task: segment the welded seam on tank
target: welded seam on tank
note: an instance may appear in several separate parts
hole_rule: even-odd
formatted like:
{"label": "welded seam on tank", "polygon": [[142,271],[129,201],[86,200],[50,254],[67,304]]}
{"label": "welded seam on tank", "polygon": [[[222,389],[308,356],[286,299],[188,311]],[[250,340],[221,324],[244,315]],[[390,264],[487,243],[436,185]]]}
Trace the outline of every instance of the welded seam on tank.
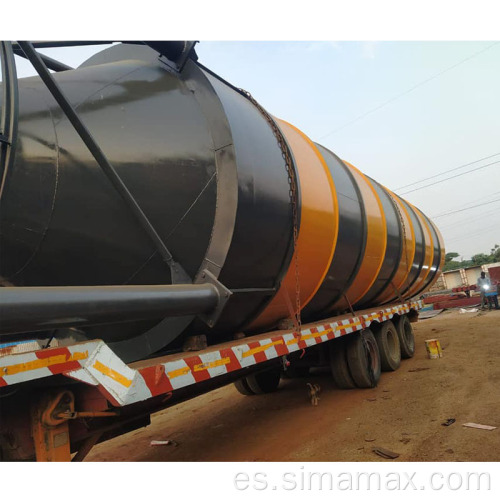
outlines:
{"label": "welded seam on tank", "polygon": [[[215,171],[195,199],[175,226],[164,239],[166,243],[168,240],[183,221],[188,214],[205,191],[216,176],[216,172]],[[132,275],[123,283],[125,284],[129,283],[151,260],[154,256],[158,254],[158,250],[155,250],[139,267],[137,270],[132,273]]]}
{"label": "welded seam on tank", "polygon": [[[42,98],[46,105],[49,112],[54,131],[54,136],[55,140],[54,145],[54,149],[56,152],[56,172],[54,190],[51,209],[46,225],[38,244],[31,256],[20,269],[4,280],[9,281],[16,276],[25,270],[33,260],[40,249],[48,232],[53,215],[55,207],[57,192],[59,181],[59,169],[60,151],[55,123],[53,115],[48,103],[43,94],[36,89],[32,89],[32,90],[41,94]],[[3,279],[0,283],[3,283]]]}
{"label": "welded seam on tank", "polygon": [[130,282],[151,260],[153,258],[157,255],[158,255],[158,251],[156,249],[139,267],[132,275],[123,282],[124,285],[129,284]]}
{"label": "welded seam on tank", "polygon": [[183,221],[184,220],[200,198],[206,190],[210,184],[216,176],[216,172],[214,172],[203,188],[201,190],[199,194],[179,220],[175,227],[173,228],[165,238],[164,238],[166,243],[168,240]]}
{"label": "welded seam on tank", "polygon": [[[118,77],[114,80],[108,83],[91,94],[87,96],[81,101],[76,104],[70,103],[74,110],[77,111],[79,107],[80,107],[86,103],[95,96],[103,91],[109,87],[115,84],[124,78],[130,75],[147,67],[153,67],[152,63],[138,68],[137,67],[130,71]],[[55,126],[58,126],[62,120],[66,117],[64,111],[57,122],[55,122]],[[74,71],[78,71],[77,67]],[[90,66],[86,68],[93,68]]]}

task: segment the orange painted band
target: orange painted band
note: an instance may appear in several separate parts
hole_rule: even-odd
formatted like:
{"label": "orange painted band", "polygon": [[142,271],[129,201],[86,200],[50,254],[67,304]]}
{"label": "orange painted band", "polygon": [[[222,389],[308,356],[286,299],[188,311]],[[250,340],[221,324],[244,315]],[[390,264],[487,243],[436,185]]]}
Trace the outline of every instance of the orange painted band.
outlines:
{"label": "orange painted band", "polygon": [[414,206],[410,204],[421,224],[424,234],[425,252],[424,263],[417,279],[408,292],[408,296],[410,297],[420,289],[421,289],[431,269],[434,256],[434,248],[432,234],[426,219],[423,215],[421,211]]}
{"label": "orange painted band", "polygon": [[[368,292],[375,281],[382,266],[384,260],[387,243],[387,229],[385,215],[381,201],[377,194],[375,189],[367,177],[350,163],[343,161],[351,171],[361,193],[365,209],[367,229],[367,236],[364,255],[362,263],[353,282],[345,293],[350,304],[354,305],[362,299]],[[349,305],[345,298],[341,298],[330,309],[331,312],[342,309],[347,309]]]}
{"label": "orange painted band", "polygon": [[445,262],[445,254],[446,256],[444,241],[440,232],[434,223],[429,219],[428,220],[433,227],[437,235],[440,247],[440,261],[438,266],[438,270],[428,286],[429,289],[435,284],[442,272],[443,267]]}
{"label": "orange painted band", "polygon": [[338,225],[339,217],[336,190],[328,166],[319,151],[309,138],[294,126],[282,120],[275,119],[289,145],[296,163],[301,193],[301,216],[296,251],[292,257],[288,270],[277,293],[259,317],[250,325],[249,330],[275,324],[281,319],[292,316],[287,301],[295,310],[296,300],[296,256],[298,256],[299,292],[301,308],[305,307],[320,287],[329,269],[333,256],[338,235]]}

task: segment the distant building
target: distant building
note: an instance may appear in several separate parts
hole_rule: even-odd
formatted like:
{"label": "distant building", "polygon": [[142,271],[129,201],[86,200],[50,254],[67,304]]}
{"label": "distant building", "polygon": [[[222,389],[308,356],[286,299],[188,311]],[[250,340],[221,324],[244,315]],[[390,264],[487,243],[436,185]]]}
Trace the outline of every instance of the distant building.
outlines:
{"label": "distant building", "polygon": [[[500,262],[494,262],[496,263],[491,263],[452,270],[443,272],[434,285],[429,291],[450,290],[459,287],[475,285],[482,271],[488,273],[490,268],[500,268]],[[495,276],[499,274],[500,270],[495,270]]]}

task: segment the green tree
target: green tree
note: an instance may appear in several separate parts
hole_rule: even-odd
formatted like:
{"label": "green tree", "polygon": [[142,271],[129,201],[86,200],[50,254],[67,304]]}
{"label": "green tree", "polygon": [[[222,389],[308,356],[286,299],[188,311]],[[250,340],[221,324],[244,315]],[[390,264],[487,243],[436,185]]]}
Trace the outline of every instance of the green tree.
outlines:
{"label": "green tree", "polygon": [[492,258],[491,262],[499,262],[500,260],[500,245],[496,244],[495,244],[493,249],[491,249],[491,253],[490,254]]}
{"label": "green tree", "polygon": [[468,261],[460,261],[452,260],[459,256],[459,254],[455,252],[449,252],[445,254],[445,263],[443,267],[443,271],[448,271],[460,268],[465,266]]}
{"label": "green tree", "polygon": [[473,255],[471,258],[473,265],[479,265],[486,264],[492,262],[491,258],[493,257],[491,255],[487,255],[483,253],[479,254]]}
{"label": "green tree", "polygon": [[443,267],[443,271],[449,271],[457,269],[464,267],[467,267],[467,263],[471,261],[455,261],[451,260],[453,261],[446,262]]}
{"label": "green tree", "polygon": [[453,260],[454,258],[459,257],[459,254],[455,252],[450,252],[445,254],[445,262],[447,263]]}
{"label": "green tree", "polygon": [[453,260],[461,256],[456,252],[449,252],[445,254],[445,263],[443,267],[443,271],[447,271],[474,266],[476,266],[496,262],[500,262],[500,245],[496,244],[491,250],[489,255],[484,253],[479,253],[472,256],[470,260],[460,260],[462,261]]}

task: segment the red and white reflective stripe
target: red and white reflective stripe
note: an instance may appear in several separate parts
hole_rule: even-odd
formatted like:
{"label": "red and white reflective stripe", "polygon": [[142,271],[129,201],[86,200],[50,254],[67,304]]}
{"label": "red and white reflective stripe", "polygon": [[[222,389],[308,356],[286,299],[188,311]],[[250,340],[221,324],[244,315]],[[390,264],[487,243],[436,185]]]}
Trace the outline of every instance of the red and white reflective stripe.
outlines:
{"label": "red and white reflective stripe", "polygon": [[28,353],[9,355],[0,358],[0,386],[11,385],[57,374],[62,374],[90,385],[98,386],[114,405],[123,406],[164,394],[229,373],[283,356],[329,340],[367,328],[374,321],[384,322],[397,314],[406,314],[412,309],[418,310],[423,307],[423,301],[417,301],[358,316],[349,317],[338,321],[314,325],[302,330],[301,334],[272,332],[269,337],[248,338],[245,343],[235,346],[215,346],[195,354],[186,353],[184,358],[160,363],[150,360],[151,364],[136,369],[123,363],[104,342],[99,340],[86,342],[67,347],[52,348]]}
{"label": "red and white reflective stripe", "polygon": [[93,342],[77,344],[67,347],[58,347],[17,354],[12,354],[0,357],[0,386],[10,385],[64,373],[80,368],[85,362],[91,352],[98,346],[101,341],[93,341]]}

